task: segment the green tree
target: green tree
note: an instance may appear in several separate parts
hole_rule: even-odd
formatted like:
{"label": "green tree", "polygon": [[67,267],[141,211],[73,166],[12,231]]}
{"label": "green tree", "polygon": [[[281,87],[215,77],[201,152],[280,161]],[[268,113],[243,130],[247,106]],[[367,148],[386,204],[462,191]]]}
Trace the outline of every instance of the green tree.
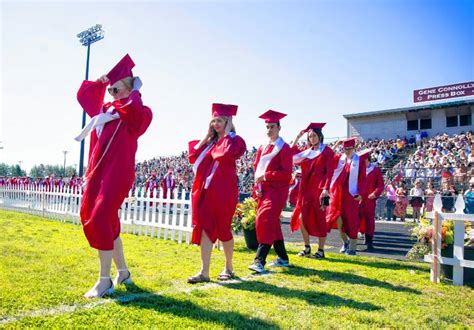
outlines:
{"label": "green tree", "polygon": [[0,176],[10,176],[10,170],[8,165],[4,163],[0,163]]}

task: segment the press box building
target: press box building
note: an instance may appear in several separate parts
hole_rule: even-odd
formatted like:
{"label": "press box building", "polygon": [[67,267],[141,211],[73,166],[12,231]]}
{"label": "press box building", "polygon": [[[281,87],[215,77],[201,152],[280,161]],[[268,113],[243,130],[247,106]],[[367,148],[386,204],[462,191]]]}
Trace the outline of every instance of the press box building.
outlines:
{"label": "press box building", "polygon": [[383,110],[361,113],[347,114],[343,116],[347,121],[347,136],[359,136],[366,140],[375,138],[384,139],[394,138],[398,135],[401,137],[405,136],[409,137],[416,134],[418,130],[427,132],[430,137],[440,133],[457,134],[463,131],[474,130],[472,122],[472,114],[474,111],[474,99],[468,100],[425,105],[403,108]]}

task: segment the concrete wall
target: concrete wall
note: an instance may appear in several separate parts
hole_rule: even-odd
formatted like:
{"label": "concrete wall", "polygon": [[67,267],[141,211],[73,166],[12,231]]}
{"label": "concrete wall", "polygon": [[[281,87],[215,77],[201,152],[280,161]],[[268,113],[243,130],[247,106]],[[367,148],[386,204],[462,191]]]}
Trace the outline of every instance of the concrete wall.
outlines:
{"label": "concrete wall", "polygon": [[[417,131],[407,131],[407,114],[402,112],[394,113],[353,118],[347,119],[347,136],[360,136],[365,139],[378,138],[382,139],[395,138],[397,135],[410,137],[411,135],[415,135]],[[474,125],[466,126],[446,127],[446,109],[442,108],[440,109],[434,109],[430,111],[432,122],[432,129],[423,130],[428,132],[429,136],[432,136],[440,133],[457,134],[463,131],[474,130]],[[474,106],[470,106],[471,116],[473,116],[474,110]],[[474,118],[472,118],[472,122],[474,122]],[[412,112],[410,115],[414,115]]]}

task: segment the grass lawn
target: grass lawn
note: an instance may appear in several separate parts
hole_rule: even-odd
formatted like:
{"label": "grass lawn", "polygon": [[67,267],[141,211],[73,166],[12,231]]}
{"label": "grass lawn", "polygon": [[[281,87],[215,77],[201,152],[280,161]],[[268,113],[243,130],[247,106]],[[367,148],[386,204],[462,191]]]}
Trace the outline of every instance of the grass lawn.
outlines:
{"label": "grass lawn", "polygon": [[[247,268],[253,259],[253,253],[247,251],[241,238],[236,241],[235,270],[242,280],[224,284],[218,283],[215,279],[223,267],[223,252],[214,250],[211,277],[215,280],[209,284],[187,285],[186,278],[199,270],[199,247],[135,235],[122,235],[129,267],[133,275],[134,284],[128,287],[120,286],[112,298],[88,300],[81,297],[96,280],[98,275],[97,252],[88,246],[80,227],[13,212],[0,211],[0,327],[129,327],[134,326],[168,328],[299,328],[324,327],[338,328],[347,327],[459,327],[474,328],[474,289],[466,287],[456,287],[450,284],[433,285],[429,280],[429,269],[427,264],[401,262],[383,259],[327,254],[327,260],[319,260],[290,257],[293,267],[273,270],[265,275],[251,275]],[[289,252],[292,256],[299,251],[300,246],[289,245]]]}

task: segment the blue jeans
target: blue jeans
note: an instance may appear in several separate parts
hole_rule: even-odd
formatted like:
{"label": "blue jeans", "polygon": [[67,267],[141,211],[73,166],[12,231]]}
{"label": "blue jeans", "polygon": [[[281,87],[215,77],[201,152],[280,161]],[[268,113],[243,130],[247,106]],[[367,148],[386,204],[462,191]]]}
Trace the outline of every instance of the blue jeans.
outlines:
{"label": "blue jeans", "polygon": [[397,219],[393,216],[393,212],[395,207],[395,201],[391,200],[387,200],[386,204],[387,218],[389,221],[391,220],[395,221]]}

